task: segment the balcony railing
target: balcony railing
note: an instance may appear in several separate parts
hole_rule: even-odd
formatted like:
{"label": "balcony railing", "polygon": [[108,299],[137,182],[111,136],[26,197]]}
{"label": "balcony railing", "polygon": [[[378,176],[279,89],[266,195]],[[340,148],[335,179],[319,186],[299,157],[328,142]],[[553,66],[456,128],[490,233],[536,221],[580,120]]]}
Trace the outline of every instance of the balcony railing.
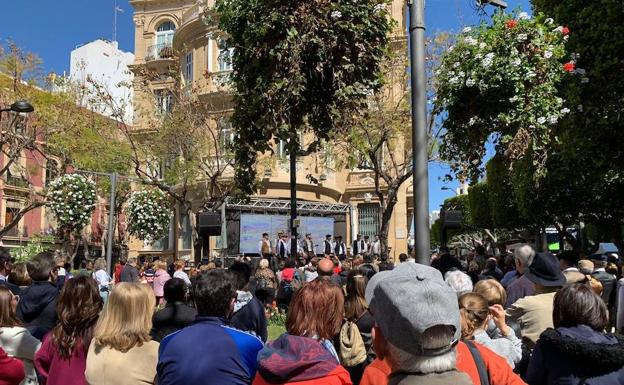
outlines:
{"label": "balcony railing", "polygon": [[146,52],[145,61],[147,62],[155,60],[170,59],[174,59],[174,53],[171,41],[166,43],[162,43],[153,45],[148,47]]}

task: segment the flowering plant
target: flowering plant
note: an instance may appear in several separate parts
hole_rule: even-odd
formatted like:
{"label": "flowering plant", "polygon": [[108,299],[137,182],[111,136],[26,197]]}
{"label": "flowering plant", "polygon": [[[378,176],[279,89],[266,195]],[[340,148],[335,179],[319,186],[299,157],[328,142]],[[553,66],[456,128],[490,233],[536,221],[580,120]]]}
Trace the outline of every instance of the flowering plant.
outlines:
{"label": "flowering plant", "polygon": [[570,111],[559,94],[558,87],[564,78],[573,74],[584,75],[585,71],[575,67],[575,57],[565,49],[570,32],[567,27],[555,25],[553,20],[542,15],[532,18],[523,12],[512,15],[501,13],[494,16],[491,24],[484,23],[474,28],[466,27],[458,37],[454,45],[443,55],[440,65],[436,70],[436,91],[435,109],[437,113],[442,113],[445,131],[441,153],[447,159],[453,161],[452,166],[455,172],[468,171],[473,179],[482,172],[482,160],[485,154],[485,145],[489,140],[493,140],[497,150],[508,157],[510,164],[530,153],[537,171],[545,160],[545,144],[550,136],[552,127]]}
{"label": "flowering plant", "polygon": [[161,190],[154,189],[150,190],[136,191],[132,193],[127,205],[128,227],[129,233],[144,241],[152,242],[163,237],[168,234],[171,214],[168,200],[166,196]]}
{"label": "flowering plant", "polygon": [[92,213],[96,204],[96,187],[93,181],[81,175],[75,174],[65,174],[52,182],[49,187],[49,191],[47,195],[47,204],[51,209],[57,220],[61,228],[76,232],[81,230],[90,222]]}

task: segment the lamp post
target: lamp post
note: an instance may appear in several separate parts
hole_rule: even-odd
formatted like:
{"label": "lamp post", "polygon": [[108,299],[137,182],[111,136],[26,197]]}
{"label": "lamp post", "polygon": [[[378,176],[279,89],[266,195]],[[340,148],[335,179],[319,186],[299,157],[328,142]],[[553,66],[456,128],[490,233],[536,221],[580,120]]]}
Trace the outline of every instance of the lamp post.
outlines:
{"label": "lamp post", "polygon": [[[407,0],[409,12],[409,38],[411,98],[412,139],[413,190],[414,224],[414,256],[417,263],[428,264],[430,252],[428,198],[428,138],[426,126],[426,80],[425,57],[425,27],[424,16],[425,0]],[[502,8],[508,6],[504,0],[476,0],[479,5],[492,5]]]}
{"label": "lamp post", "polygon": [[28,102],[24,100],[19,100],[10,105],[8,108],[4,108],[0,109],[0,120],[1,122],[3,112],[27,113],[30,113],[34,111],[34,107]]}

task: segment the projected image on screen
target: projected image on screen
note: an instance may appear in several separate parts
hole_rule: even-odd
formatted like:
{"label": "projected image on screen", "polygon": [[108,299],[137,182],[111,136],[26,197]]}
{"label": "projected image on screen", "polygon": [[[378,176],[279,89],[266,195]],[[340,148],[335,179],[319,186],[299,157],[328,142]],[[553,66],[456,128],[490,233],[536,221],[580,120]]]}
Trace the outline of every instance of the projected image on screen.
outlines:
{"label": "projected image on screen", "polygon": [[[289,231],[288,225],[289,217],[282,215],[242,214],[240,222],[240,252],[243,253],[255,254],[259,253],[259,242],[263,233],[268,233],[273,243],[279,231]],[[323,217],[301,217],[301,225],[299,229],[301,240],[306,233],[311,233],[315,244],[317,253],[321,253],[323,241],[326,234],[333,234],[334,228],[334,219]]]}

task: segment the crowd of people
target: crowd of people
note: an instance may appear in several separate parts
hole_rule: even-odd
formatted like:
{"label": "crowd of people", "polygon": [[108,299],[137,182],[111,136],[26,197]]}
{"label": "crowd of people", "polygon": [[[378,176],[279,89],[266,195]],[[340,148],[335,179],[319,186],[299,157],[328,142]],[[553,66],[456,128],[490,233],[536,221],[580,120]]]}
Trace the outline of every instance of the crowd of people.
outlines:
{"label": "crowd of people", "polygon": [[[160,260],[141,262],[131,257],[116,265],[111,278],[102,259],[73,271],[51,253],[40,253],[23,265],[13,263],[7,250],[0,249],[0,384],[86,384],[97,385],[188,384],[406,385],[417,384],[489,385],[624,384],[624,339],[620,336],[624,281],[618,254],[595,254],[583,259],[571,250],[557,254],[537,252],[529,245],[521,245],[508,255],[490,257],[483,246],[460,258],[444,250],[432,256],[431,266],[422,265],[402,254],[397,265],[373,253],[341,259],[337,256],[283,259],[273,269],[269,259],[236,261],[227,267],[211,261],[193,269],[184,261],[169,263]],[[269,342],[266,310],[277,308],[285,315],[285,333]]]}

